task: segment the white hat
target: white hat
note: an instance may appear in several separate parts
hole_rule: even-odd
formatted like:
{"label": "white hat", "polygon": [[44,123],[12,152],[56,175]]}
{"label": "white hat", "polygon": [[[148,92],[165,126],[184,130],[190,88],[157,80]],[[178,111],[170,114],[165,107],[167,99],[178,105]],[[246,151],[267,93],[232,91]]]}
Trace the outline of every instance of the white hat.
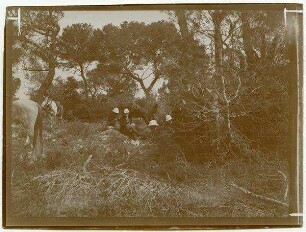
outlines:
{"label": "white hat", "polygon": [[148,125],[149,126],[159,126],[156,120],[151,120]]}
{"label": "white hat", "polygon": [[166,115],[166,122],[171,121],[169,120],[173,120],[172,119],[171,115]]}
{"label": "white hat", "polygon": [[129,112],[129,111],[126,107],[124,110],[125,115],[126,114],[130,113]]}
{"label": "white hat", "polygon": [[119,109],[117,108],[115,108],[111,111],[117,114],[119,113]]}

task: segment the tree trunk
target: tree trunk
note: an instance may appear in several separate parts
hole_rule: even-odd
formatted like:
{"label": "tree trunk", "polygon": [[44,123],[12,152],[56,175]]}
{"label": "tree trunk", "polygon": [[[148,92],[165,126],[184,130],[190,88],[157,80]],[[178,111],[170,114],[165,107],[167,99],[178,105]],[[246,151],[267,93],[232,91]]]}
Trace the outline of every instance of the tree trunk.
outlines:
{"label": "tree trunk", "polygon": [[224,17],[223,12],[219,11],[212,12],[212,17],[214,25],[214,46],[215,54],[214,52],[215,66],[215,80],[214,82],[216,91],[215,98],[212,104],[215,112],[215,117],[217,128],[217,140],[218,138],[217,146],[217,150],[220,154],[222,159],[227,156],[228,150],[228,146],[230,139],[230,135],[231,125],[229,115],[230,117],[230,110],[229,101],[227,96],[225,83],[225,79],[222,72],[222,43],[221,24]]}
{"label": "tree trunk", "polygon": [[242,28],[241,27],[243,42],[243,50],[244,50],[246,55],[246,59],[247,69],[250,70],[252,66],[253,60],[252,53],[253,55],[253,50],[251,44],[251,40],[250,25],[249,25],[247,13],[242,12],[241,14]]}
{"label": "tree trunk", "polygon": [[143,83],[141,86],[143,86],[143,91],[145,92],[146,98],[150,98],[152,95],[152,90],[157,81],[161,78],[161,74],[158,67],[158,60],[157,62],[154,58],[153,64],[153,68],[154,78],[151,82],[149,86],[146,88],[143,82],[142,80],[142,84]]}
{"label": "tree trunk", "polygon": [[49,70],[46,78],[42,83],[38,91],[37,96],[35,100],[36,100],[38,104],[42,104],[46,95],[47,95],[47,91],[48,91],[52,84],[53,78],[54,80],[55,70],[55,65],[52,61],[49,65]]}
{"label": "tree trunk", "polygon": [[[218,12],[213,12],[212,17],[214,25],[214,46],[215,54],[214,52],[215,68],[215,81],[216,89],[222,90],[220,89],[221,85],[222,85],[221,81],[221,77],[222,59],[222,44],[221,25],[222,19]],[[216,98],[213,103],[213,107],[215,111],[215,115],[217,128],[217,135],[219,140],[222,136],[222,125],[224,120],[222,116],[220,111],[221,107],[220,102],[217,98],[218,94],[215,94]],[[219,147],[218,145],[218,149],[219,151]]]}
{"label": "tree trunk", "polygon": [[222,17],[219,12],[215,12],[213,17],[214,25],[214,36],[215,54],[215,68],[218,76],[219,76],[222,66],[222,42],[221,27]]}
{"label": "tree trunk", "polygon": [[151,90],[150,90],[146,88],[143,89],[143,90],[145,94],[145,98],[148,99],[152,96],[151,94]]}
{"label": "tree trunk", "polygon": [[182,38],[188,38],[190,35],[188,29],[187,21],[186,17],[185,12],[184,10],[178,10],[174,12],[176,13],[175,14],[178,20],[178,24],[179,24],[180,31]]}
{"label": "tree trunk", "polygon": [[80,68],[80,74],[82,79],[84,83],[84,89],[85,99],[88,100],[88,94],[89,96],[88,91],[89,93],[88,89],[88,85],[84,70],[83,65],[84,64],[79,64]]}
{"label": "tree trunk", "polygon": [[46,78],[42,83],[37,93],[37,96],[35,100],[36,100],[38,104],[42,104],[46,95],[47,95],[47,92],[50,88],[55,75],[56,62],[56,58],[54,54],[55,50],[55,48],[57,32],[53,34],[52,34],[50,38],[50,44],[47,63],[48,63],[48,73]]}

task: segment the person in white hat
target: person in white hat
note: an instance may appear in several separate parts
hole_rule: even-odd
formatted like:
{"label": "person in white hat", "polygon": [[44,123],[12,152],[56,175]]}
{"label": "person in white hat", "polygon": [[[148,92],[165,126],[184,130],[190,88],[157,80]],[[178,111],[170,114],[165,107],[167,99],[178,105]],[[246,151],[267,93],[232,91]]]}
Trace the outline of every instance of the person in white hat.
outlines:
{"label": "person in white hat", "polygon": [[172,123],[172,116],[168,114],[168,116],[167,114],[165,118],[166,124],[167,125],[171,125]]}
{"label": "person in white hat", "polygon": [[123,114],[120,121],[120,132],[125,135],[132,139],[137,139],[139,136],[135,128],[135,124],[131,122],[129,115],[129,111],[130,112],[128,108],[125,108],[123,112]]}
{"label": "person in white hat", "polygon": [[119,122],[120,114],[119,114],[120,112],[118,108],[113,108],[111,112],[108,119],[108,127],[109,129],[114,128],[119,129]]}
{"label": "person in white hat", "polygon": [[157,127],[158,129],[159,125],[156,120],[150,120],[149,125],[148,123],[148,127],[152,130],[150,131],[155,132],[153,134],[157,132]]}
{"label": "person in white hat", "polygon": [[150,130],[149,137],[148,137],[151,141],[156,142],[158,141],[160,137],[159,136],[159,131],[160,133],[159,127],[160,129],[158,122],[154,119],[149,121],[148,126]]}
{"label": "person in white hat", "polygon": [[163,135],[165,135],[165,139],[170,136],[175,132],[175,125],[174,125],[172,116],[169,114],[168,113],[165,117],[165,123],[163,127]]}
{"label": "person in white hat", "polygon": [[114,112],[115,114],[119,114],[119,109],[117,108],[115,108],[111,111]]}
{"label": "person in white hat", "polygon": [[129,109],[127,108],[125,108],[123,112],[123,115],[121,119],[121,127],[125,127],[129,125],[130,123],[129,113]]}
{"label": "person in white hat", "polygon": [[159,126],[156,120],[151,120],[148,125],[150,127],[154,127]]}

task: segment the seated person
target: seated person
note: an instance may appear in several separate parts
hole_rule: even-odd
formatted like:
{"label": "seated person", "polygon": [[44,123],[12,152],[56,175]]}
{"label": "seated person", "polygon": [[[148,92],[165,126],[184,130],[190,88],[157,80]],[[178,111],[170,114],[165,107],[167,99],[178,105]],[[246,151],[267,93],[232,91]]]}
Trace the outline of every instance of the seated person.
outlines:
{"label": "seated person", "polygon": [[120,120],[120,132],[125,135],[126,135],[132,139],[137,139],[135,138],[139,137],[139,136],[135,129],[135,124],[133,123],[131,123],[129,116],[129,109],[125,108],[127,109],[124,109],[123,115]]}
{"label": "seated person", "polygon": [[119,124],[120,116],[119,112],[120,113],[118,108],[114,108],[108,118],[107,125],[108,123],[109,128],[112,128],[119,129],[120,125]]}
{"label": "seated person", "polygon": [[148,125],[151,130],[157,130],[157,129],[159,126],[156,120],[150,120],[149,124]]}
{"label": "seated person", "polygon": [[159,138],[159,134],[160,130],[159,129],[159,125],[156,120],[150,120],[149,125],[148,123],[148,127],[149,127],[151,131],[150,136],[153,141],[157,141]]}
{"label": "seated person", "polygon": [[168,114],[167,116],[166,114],[165,120],[165,124],[166,126],[170,126],[172,124],[173,120],[172,121],[172,116]]}

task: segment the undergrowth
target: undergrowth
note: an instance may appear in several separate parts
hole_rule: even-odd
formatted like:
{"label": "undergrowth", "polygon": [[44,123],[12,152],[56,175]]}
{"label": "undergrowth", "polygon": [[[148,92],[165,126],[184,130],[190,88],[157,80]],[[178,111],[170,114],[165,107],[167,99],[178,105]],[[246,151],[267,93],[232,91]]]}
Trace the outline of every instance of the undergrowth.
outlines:
{"label": "undergrowth", "polygon": [[[135,217],[148,216],[179,217],[184,216],[193,217],[268,216],[284,216],[287,211],[286,181],[287,172],[285,163],[260,160],[252,161],[231,160],[221,167],[213,167],[208,164],[197,164],[187,161],[180,150],[166,144],[164,148],[149,140],[135,141],[113,129],[107,129],[106,123],[85,123],[76,121],[59,123],[54,124],[52,128],[46,123],[43,136],[44,142],[45,158],[38,161],[34,164],[29,164],[26,159],[31,149],[23,146],[25,135],[20,127],[13,128],[13,147],[11,183],[12,191],[12,203],[14,214],[21,216],[114,216]],[[270,198],[280,200],[284,205],[269,201]],[[254,194],[255,196],[242,191],[240,187]],[[257,197],[256,195],[264,196],[267,200]],[[256,151],[246,149],[251,153]]]}

